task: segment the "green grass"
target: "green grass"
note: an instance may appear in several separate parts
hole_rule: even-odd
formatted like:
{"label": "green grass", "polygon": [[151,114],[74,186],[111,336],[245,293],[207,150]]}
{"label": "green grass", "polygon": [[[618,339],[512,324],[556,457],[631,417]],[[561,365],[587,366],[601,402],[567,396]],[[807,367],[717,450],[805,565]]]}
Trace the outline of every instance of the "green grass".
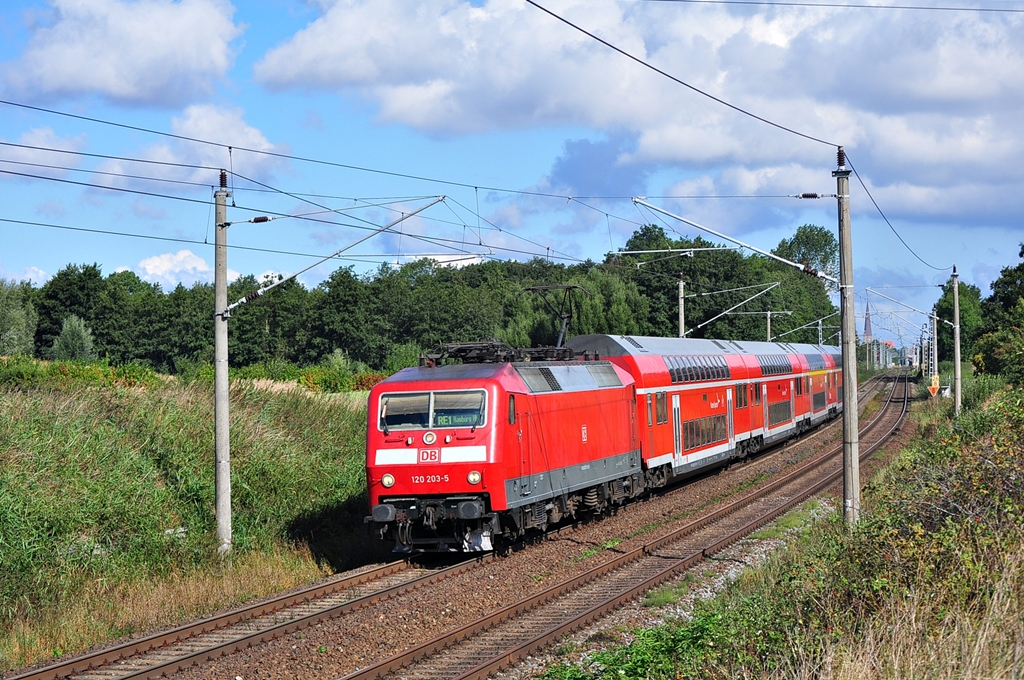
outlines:
{"label": "green grass", "polygon": [[679,602],[685,596],[689,593],[691,584],[697,577],[691,573],[688,573],[680,580],[670,585],[652,590],[646,594],[642,606],[651,608],[660,607]]}
{"label": "green grass", "polygon": [[[33,623],[58,616],[79,594],[221,569],[214,550],[213,386],[200,382],[135,381],[130,388],[105,366],[92,369],[75,366],[5,387],[0,383],[0,587],[0,671],[33,660],[23,654],[10,658],[16,629],[23,638]],[[294,392],[273,393],[234,385],[231,391],[231,450],[234,553],[242,561],[248,555],[272,555],[300,551],[330,570],[358,564],[374,555],[361,523],[365,508],[365,402]],[[115,628],[100,632],[85,642],[128,631]],[[309,567],[298,563],[293,567],[310,575]]]}
{"label": "green grass", "polygon": [[587,559],[596,555],[606,550],[610,550],[621,544],[623,539],[617,538],[605,541],[600,544],[581,550],[579,560]]}
{"label": "green grass", "polygon": [[795,531],[806,529],[812,525],[821,505],[818,500],[812,499],[799,508],[784,515],[762,529],[751,534],[750,539],[772,539],[781,538]]}

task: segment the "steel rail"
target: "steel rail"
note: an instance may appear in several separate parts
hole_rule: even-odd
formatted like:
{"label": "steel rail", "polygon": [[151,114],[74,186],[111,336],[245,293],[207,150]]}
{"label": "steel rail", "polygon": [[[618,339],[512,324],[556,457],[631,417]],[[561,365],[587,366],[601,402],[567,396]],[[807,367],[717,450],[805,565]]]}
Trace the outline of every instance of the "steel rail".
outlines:
{"label": "steel rail", "polygon": [[[99,670],[118,670],[110,665],[180,644],[197,636],[216,632],[232,626],[285,612],[401,572],[413,569],[407,560],[393,562],[334,581],[197,621],[122,644],[7,678],[7,680],[56,680]],[[264,642],[323,620],[333,618],[380,600],[395,596],[457,574],[492,558],[477,557],[387,588],[306,614],[296,616],[281,624],[273,625],[224,643],[140,668],[128,670],[118,678],[154,678],[201,661],[219,657],[226,653],[251,646],[254,641]]]}
{"label": "steel rail", "polygon": [[[554,585],[543,591],[372,665],[345,676],[342,680],[371,680],[385,677],[509,620],[553,601],[633,562],[656,556],[656,551],[736,512],[789,483],[793,483],[836,457],[841,447],[835,447],[827,453],[804,462],[782,476],[715,511],[693,521],[649,543],[634,549],[567,581]],[[598,619],[630,600],[716,553],[793,508],[811,496],[835,484],[843,470],[838,469],[794,496],[788,501],[708,546],[681,559],[676,558],[650,578],[593,606],[528,641],[503,650],[483,663],[456,676],[457,680],[481,679],[524,658],[565,635]],[[905,386],[903,407],[895,424],[873,444],[865,448],[861,456],[862,461],[872,455],[898,426],[906,412],[908,396]],[[905,378],[896,382],[878,416],[862,429],[866,433],[880,424],[899,382],[905,384]]]}

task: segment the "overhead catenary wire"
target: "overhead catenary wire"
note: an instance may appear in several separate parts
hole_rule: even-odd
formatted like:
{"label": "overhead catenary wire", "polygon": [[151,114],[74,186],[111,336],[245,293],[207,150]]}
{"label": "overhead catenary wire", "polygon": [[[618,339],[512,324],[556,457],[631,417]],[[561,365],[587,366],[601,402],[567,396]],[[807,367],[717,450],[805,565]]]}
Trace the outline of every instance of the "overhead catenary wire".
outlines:
{"label": "overhead catenary wire", "polygon": [[[84,182],[62,178],[18,172],[0,169],[0,173],[40,180],[69,184],[97,189],[207,205],[212,202],[205,199],[198,199],[114,186]],[[378,228],[375,224],[353,215],[346,215],[347,217],[373,225],[369,227],[360,225],[346,224],[312,218],[307,215],[301,215],[241,206],[234,206],[241,210],[272,215],[276,217],[287,217],[295,219],[302,219],[337,226],[357,228]],[[315,202],[287,192],[278,191],[283,194],[318,207],[327,212],[338,212],[338,209],[332,209]],[[444,245],[446,241],[456,243],[455,239],[447,239],[417,235],[409,235],[418,240]],[[505,247],[493,247],[498,250],[541,257],[540,253]],[[558,260],[583,261],[578,258],[556,250]],[[269,187],[251,178],[238,175],[247,181]],[[539,247],[544,247],[534,242],[523,239]]]}
{"label": "overhead catenary wire", "polygon": [[[5,159],[0,158],[0,162],[73,172],[86,173],[129,179],[178,184],[200,187],[210,187],[209,183],[188,181],[120,173]],[[240,190],[282,194],[301,200],[308,198],[327,198],[341,200],[368,201],[366,199],[294,192],[275,188],[244,176],[238,173],[231,172],[233,185],[235,177],[257,184],[260,188],[244,187],[233,187],[232,192]],[[400,212],[396,209],[390,208],[389,204],[399,203],[412,200],[422,200],[424,196],[411,196],[407,197],[388,197],[388,200],[365,205],[335,208],[322,208],[323,213],[337,212],[374,207],[379,207]],[[475,213],[477,218],[477,235],[481,245],[483,245],[480,233],[484,228],[497,230],[539,247],[547,247],[539,243],[526,238],[510,230],[503,229],[488,221],[488,227],[481,226],[479,213]],[[435,221],[441,223],[456,224],[430,216],[424,216],[420,219]],[[461,219],[446,201],[445,204],[456,218]],[[41,175],[30,175],[30,177],[40,179],[50,179]],[[89,185],[104,188],[112,188],[107,185]],[[465,220],[461,220],[457,225],[466,226]],[[618,219],[633,223],[620,217],[614,216]],[[318,213],[304,213],[297,216]],[[165,195],[156,195],[160,197],[168,197]]]}
{"label": "overhead catenary wire", "polygon": [[879,214],[891,230],[908,251],[920,262],[933,269],[939,271],[951,270],[953,265],[945,267],[938,267],[926,261],[913,250],[894,227],[881,209],[854,165],[848,154],[846,154],[846,160],[852,170],[858,181]]}
{"label": "overhead catenary wire", "polygon": [[[211,245],[205,240],[161,236],[82,227],[0,217],[0,222],[68,231],[88,233],[147,240],[195,245]],[[227,246],[230,250],[245,251],[310,258],[315,257],[322,257],[322,254],[231,244]],[[379,256],[361,254],[354,256],[340,256],[335,259],[365,261],[369,258],[378,257],[392,257],[384,254]],[[479,255],[466,251],[466,255]]]}
{"label": "overhead catenary wire", "polygon": [[[268,184],[262,183],[257,180],[239,175],[242,178],[253,183],[266,188],[275,190],[282,194],[310,204],[330,212],[330,208],[312,200],[283,190],[277,189]],[[544,247],[543,245],[529,239],[517,235],[513,232],[507,232],[515,237],[538,247]],[[445,196],[443,202],[451,200],[471,213],[473,212],[457,201]],[[556,250],[555,252],[566,259],[578,260],[578,259]],[[488,247],[478,235],[479,245],[482,247]],[[506,231],[488,221],[493,226],[500,232],[504,233]],[[410,235],[414,237],[422,239],[425,237],[415,235]],[[354,216],[349,216],[353,219],[362,219]],[[387,209],[396,210],[393,207]]]}
{"label": "overhead catenary wire", "polygon": [[[166,237],[109,230],[61,225],[51,223],[0,217],[0,222],[86,233],[127,237],[148,240],[203,245],[211,245],[205,240]],[[416,235],[412,238],[434,245],[451,249],[454,253],[484,257],[489,257],[490,253],[477,253],[461,249],[449,244],[459,244],[459,240]],[[229,248],[236,250],[304,257],[322,257],[322,254],[315,253],[249,246],[230,245]],[[525,255],[533,257],[543,257],[540,253],[501,246],[491,245],[491,249],[518,255]],[[362,225],[346,224],[313,219],[311,221],[337,226],[368,230],[372,228]],[[559,256],[553,259],[580,262],[579,258],[568,258]],[[365,261],[373,256],[361,253],[359,261]],[[239,209],[260,212],[257,210],[240,206]],[[350,257],[337,259],[355,259]],[[292,215],[283,214],[284,218]]]}
{"label": "overhead catenary wire", "polygon": [[439,196],[429,203],[403,215],[397,220],[391,222],[345,246],[311,264],[295,273],[263,287],[245,296],[227,307],[223,313],[226,317],[235,308],[262,296],[274,288],[329,260],[379,234],[388,231],[394,226],[444,200],[444,196]]}
{"label": "overhead catenary wire", "polygon": [[[199,187],[210,187],[210,183],[198,182],[192,182],[167,178],[142,176],[133,174],[94,170],[49,164],[27,162],[0,158],[0,163],[7,163],[72,172],[86,173],[128,179],[177,184]],[[236,187],[231,191],[256,191],[281,194],[300,200],[308,198],[325,198],[341,200],[366,201],[375,199],[366,199],[294,192],[272,187],[237,173],[231,172],[232,178],[236,177],[257,184],[259,188],[246,187],[240,188]],[[322,213],[338,212],[361,209],[368,207],[379,207],[400,212],[396,209],[390,208],[389,204],[422,199],[424,196],[410,196],[408,197],[388,197],[386,201],[347,207],[334,208],[322,207]],[[477,216],[477,234],[482,246],[481,229],[493,229],[529,243],[538,247],[548,247],[522,236],[511,230],[503,229],[486,220],[488,225],[486,228],[480,225],[481,216],[459,203],[458,205]],[[81,185],[97,188],[131,191],[135,190],[99,184],[86,184]],[[39,175],[33,175],[25,173],[21,176],[36,179],[43,180],[62,179]],[[441,223],[455,224],[433,217],[427,216],[420,219],[435,221]],[[165,198],[176,198],[166,194],[158,194],[154,193],[148,194],[154,197]],[[612,215],[617,219],[635,224],[634,222]],[[115,157],[134,162],[143,162],[121,157]],[[98,155],[104,158],[116,158],[106,155]],[[462,220],[458,224],[463,227],[466,221]],[[306,213],[296,216],[318,214],[316,213]],[[451,210],[447,200],[444,204]],[[44,150],[52,150],[42,147],[35,147]],[[559,251],[555,251],[562,255],[568,255]],[[194,166],[203,169],[208,169],[201,166]],[[610,214],[600,211],[606,215]],[[458,218],[457,214],[451,211]]]}

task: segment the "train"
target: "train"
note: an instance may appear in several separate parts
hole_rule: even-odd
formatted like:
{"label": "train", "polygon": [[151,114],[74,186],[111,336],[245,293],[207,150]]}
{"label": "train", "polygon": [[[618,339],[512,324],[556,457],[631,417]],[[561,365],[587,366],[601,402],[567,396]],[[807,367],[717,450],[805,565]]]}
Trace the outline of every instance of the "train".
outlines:
{"label": "train", "polygon": [[841,349],[835,346],[787,343],[581,334],[559,348],[515,349],[497,340],[449,344],[421,357],[420,366],[403,369],[375,386],[369,393],[366,468],[369,508],[365,521],[374,537],[393,542],[395,553],[489,551],[555,524],[606,511],[670,483],[751,455],[764,447],[796,436],[842,412]]}

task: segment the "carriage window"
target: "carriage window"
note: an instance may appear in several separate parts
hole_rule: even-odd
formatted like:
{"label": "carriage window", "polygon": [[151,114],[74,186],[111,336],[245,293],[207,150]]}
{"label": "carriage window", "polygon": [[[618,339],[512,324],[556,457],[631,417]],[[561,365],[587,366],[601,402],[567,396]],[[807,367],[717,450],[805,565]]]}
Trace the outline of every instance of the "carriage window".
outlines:
{"label": "carriage window", "polygon": [[684,358],[686,364],[685,371],[685,380],[688,382],[693,382],[698,379],[696,371],[694,367],[693,361],[692,357],[688,356]]}
{"label": "carriage window", "polygon": [[648,427],[652,427],[653,423],[652,395],[648,394],[646,396],[647,413]]}
{"label": "carriage window", "polygon": [[656,400],[657,422],[659,424],[668,423],[667,392],[660,392],[656,394]]}
{"label": "carriage window", "polygon": [[754,403],[756,405],[760,405],[761,401],[761,384],[758,382],[753,383]]}
{"label": "carriage window", "polygon": [[516,421],[515,402],[515,394],[508,394],[508,421],[510,425],[514,425]]}

